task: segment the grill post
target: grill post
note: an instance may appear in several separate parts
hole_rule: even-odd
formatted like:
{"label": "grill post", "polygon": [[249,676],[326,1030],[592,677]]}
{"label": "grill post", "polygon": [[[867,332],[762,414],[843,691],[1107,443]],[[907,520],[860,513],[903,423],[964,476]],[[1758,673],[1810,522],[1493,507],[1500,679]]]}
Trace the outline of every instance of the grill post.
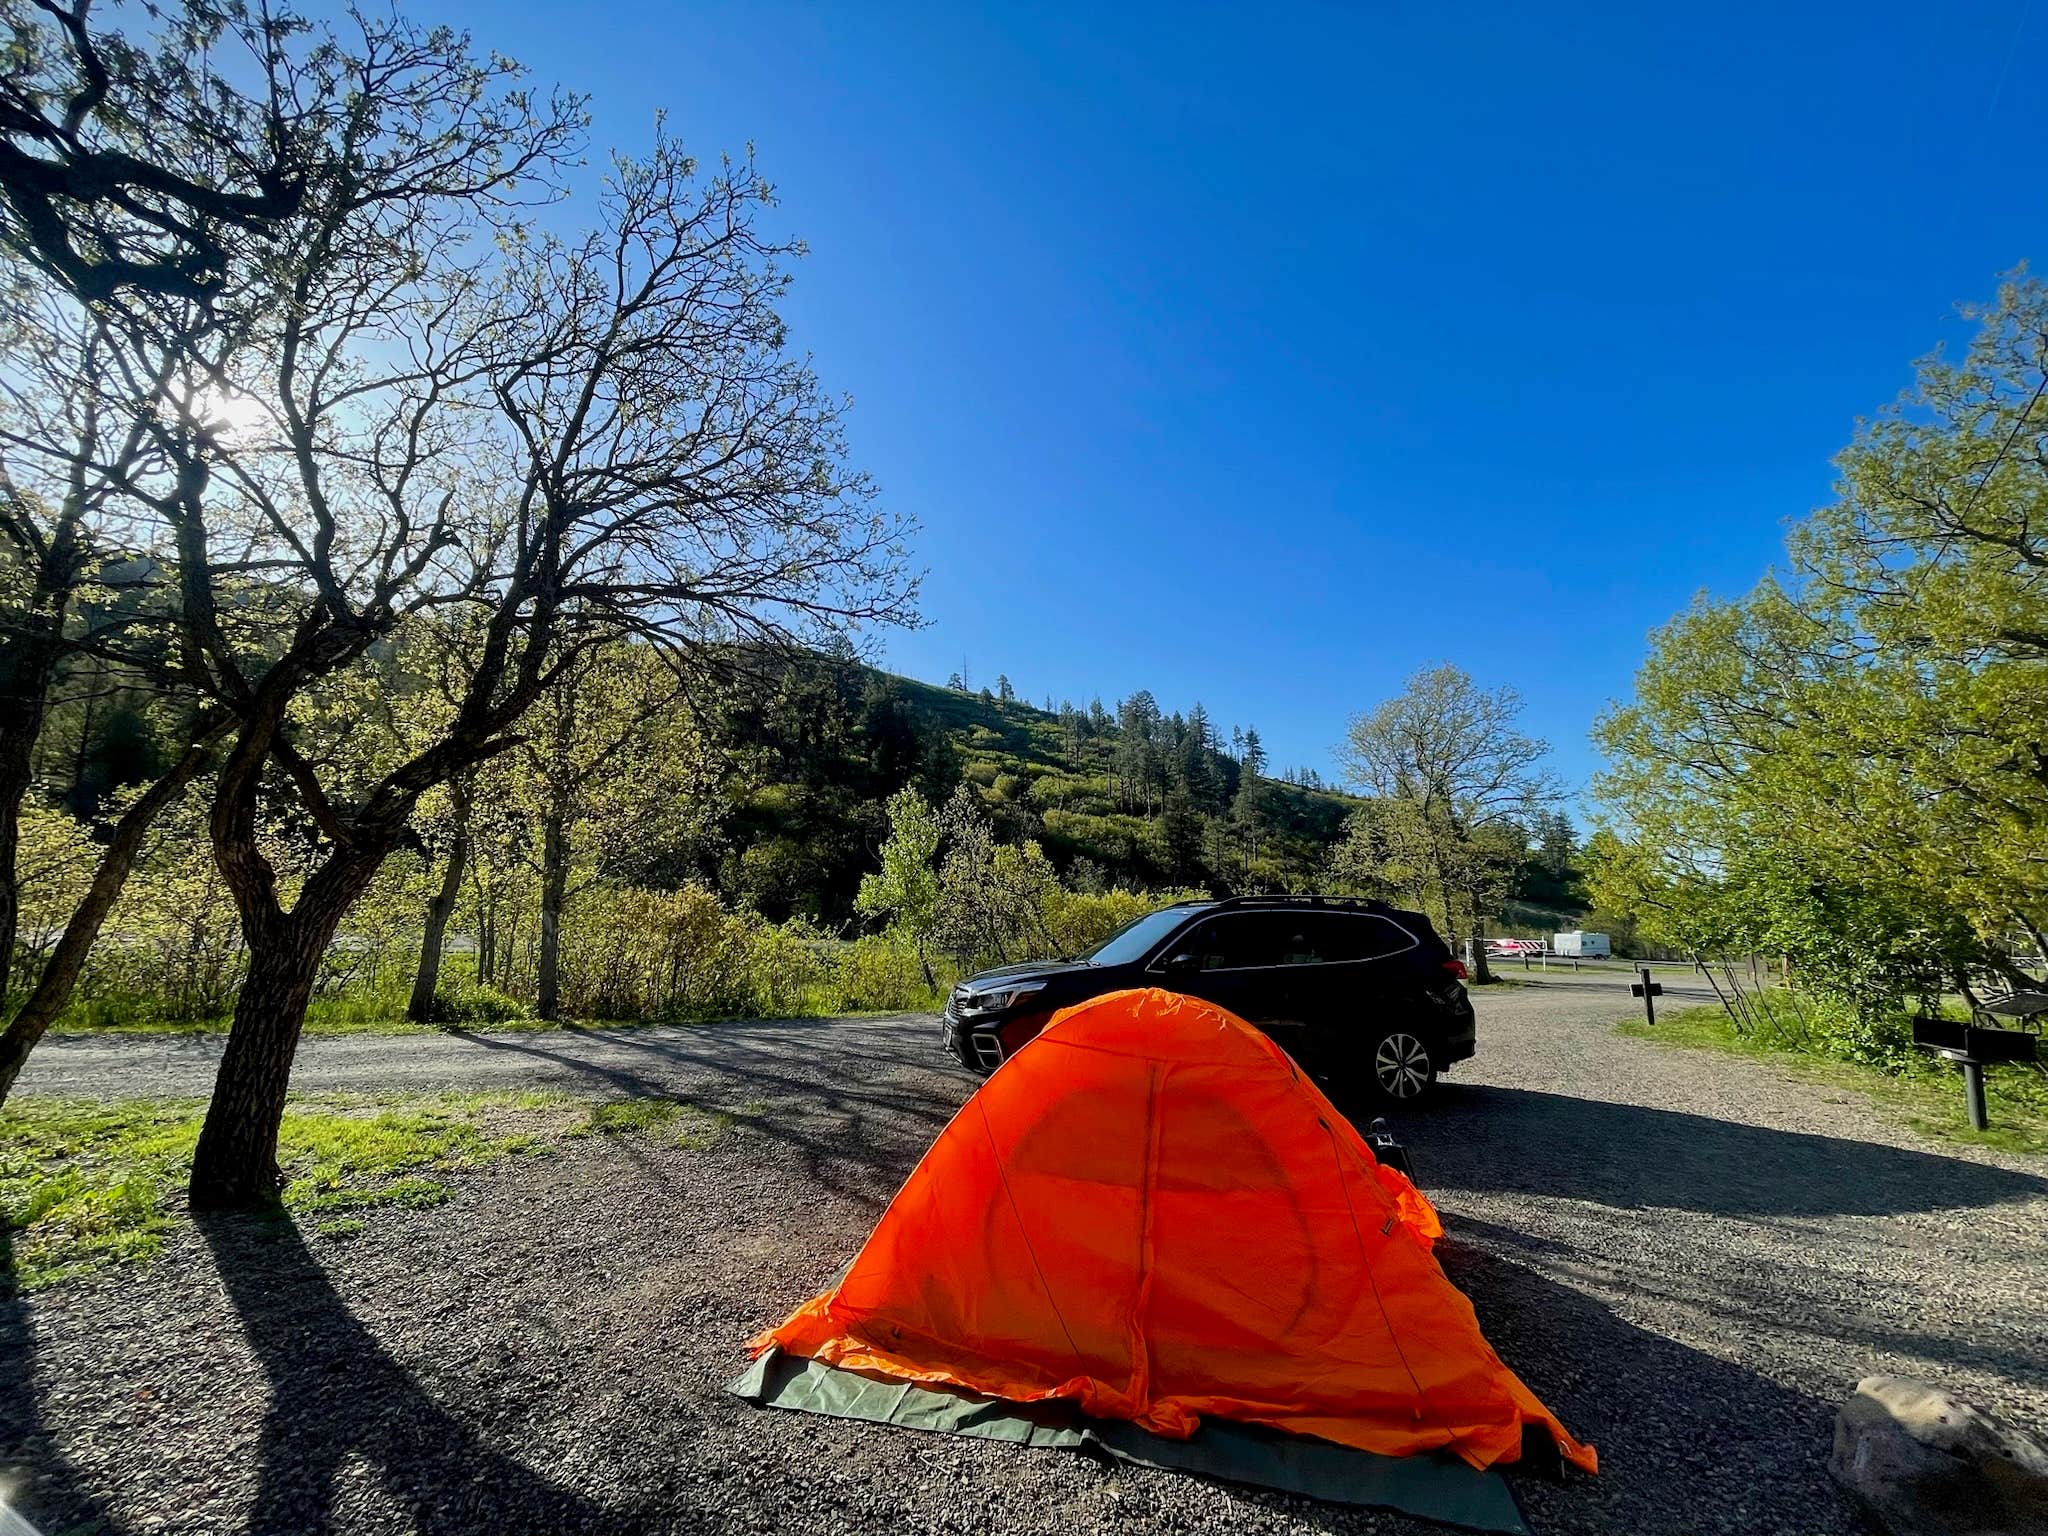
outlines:
{"label": "grill post", "polygon": [[1965,1058],[1961,1064],[1969,1122],[1973,1130],[1984,1131],[1989,1127],[1981,1061]]}

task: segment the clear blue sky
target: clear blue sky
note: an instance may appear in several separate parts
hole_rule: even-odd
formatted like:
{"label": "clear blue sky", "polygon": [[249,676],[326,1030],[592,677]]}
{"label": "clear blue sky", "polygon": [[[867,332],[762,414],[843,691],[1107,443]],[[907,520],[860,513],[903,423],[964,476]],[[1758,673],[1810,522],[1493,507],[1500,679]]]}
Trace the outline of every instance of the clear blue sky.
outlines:
{"label": "clear blue sky", "polygon": [[1910,359],[1958,329],[1952,308],[2048,245],[2048,4],[1661,5],[1029,6],[741,5],[526,7],[411,0],[551,78],[594,93],[598,143],[644,146],[657,110],[703,155],[754,141],[789,226],[811,243],[788,317],[830,386],[853,394],[856,457],[922,525],[928,629],[886,641],[893,668],[937,681],[966,660],[977,685],[1005,671],[1029,699],[1153,690],[1169,711],[1200,698],[1219,722],[1257,724],[1278,763],[1330,768],[1345,719],[1438,658],[1519,688],[1571,781],[1596,767],[1586,728],[1603,703],[1626,693],[1649,631],[1702,588],[1737,593],[1778,557],[1783,523],[1827,497],[1832,453],[1908,380]]}

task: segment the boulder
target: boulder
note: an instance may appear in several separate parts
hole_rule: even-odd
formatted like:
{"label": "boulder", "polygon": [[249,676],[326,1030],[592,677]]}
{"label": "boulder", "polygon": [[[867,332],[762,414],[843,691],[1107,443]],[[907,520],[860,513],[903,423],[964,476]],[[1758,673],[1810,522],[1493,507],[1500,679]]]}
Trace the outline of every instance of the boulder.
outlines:
{"label": "boulder", "polygon": [[2029,1434],[1937,1388],[1904,1377],[1874,1376],[1864,1379],[1838,1413],[1829,1473],[1891,1536],[2048,1536],[2048,1447]]}

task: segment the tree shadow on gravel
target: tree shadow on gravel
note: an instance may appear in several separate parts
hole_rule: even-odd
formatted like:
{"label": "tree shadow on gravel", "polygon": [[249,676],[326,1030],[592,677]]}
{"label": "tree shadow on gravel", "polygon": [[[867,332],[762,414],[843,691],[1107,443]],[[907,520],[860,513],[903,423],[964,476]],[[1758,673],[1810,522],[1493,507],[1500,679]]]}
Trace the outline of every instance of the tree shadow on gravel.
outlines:
{"label": "tree shadow on gravel", "polygon": [[342,1472],[353,1462],[373,1468],[392,1502],[426,1536],[443,1533],[617,1531],[630,1522],[484,1442],[475,1429],[433,1399],[348,1308],[291,1224],[276,1217],[209,1215],[194,1218],[242,1325],[269,1381],[269,1401],[262,1427],[257,1494],[242,1529],[254,1533],[323,1533],[351,1523],[336,1509]]}
{"label": "tree shadow on gravel", "polygon": [[107,1529],[107,1515],[101,1502],[83,1489],[67,1459],[55,1446],[55,1427],[45,1422],[34,1382],[35,1345],[30,1326],[28,1303],[18,1290],[11,1234],[0,1224],[0,1490],[21,1512],[47,1530],[84,1533]]}
{"label": "tree shadow on gravel", "polygon": [[[1598,1475],[1512,1464],[1504,1469],[1533,1529],[1542,1535],[1749,1536],[1757,1532],[1799,1532],[1803,1536],[1856,1536],[1865,1529],[1825,1473],[1835,1405],[1627,1322],[1596,1300],[1489,1250],[1523,1245],[1520,1233],[1449,1215],[1436,1253],[1449,1279],[1472,1300],[1487,1341],[1576,1437],[1595,1446],[1601,1461]],[[1290,1528],[1426,1536],[1445,1527],[1240,1487],[1234,1497],[1280,1512]]]}
{"label": "tree shadow on gravel", "polygon": [[1625,1321],[1595,1299],[1488,1250],[1520,1245],[1521,1235],[1479,1220],[1451,1216],[1437,1254],[1448,1277],[1471,1299],[1488,1342],[1578,1437],[1598,1447],[1602,1470],[1593,1479],[1569,1474],[1560,1482],[1519,1474],[1515,1484],[1537,1531],[1848,1532],[1862,1529],[1825,1472],[1836,1405],[1794,1390],[1740,1364],[1717,1358]]}
{"label": "tree shadow on gravel", "polygon": [[[775,1095],[802,1101],[808,1111],[836,1116],[843,1122],[825,1134],[796,1125],[786,1116],[750,1115],[746,1122],[749,1132],[786,1146],[802,1160],[806,1175],[820,1186],[878,1211],[956,1107],[915,1086],[892,1088],[841,1085],[822,1076],[791,1072],[786,1054],[746,1048],[693,1049],[676,1042],[631,1041],[633,1049],[652,1058],[655,1066],[688,1067],[716,1073],[731,1094],[706,1093],[659,1070],[617,1066],[516,1038],[476,1035],[463,1038],[484,1049],[523,1055],[547,1066],[553,1075],[593,1082],[626,1096],[661,1099],[708,1113],[732,1113],[735,1098]],[[852,1166],[864,1176],[846,1180],[833,1172],[836,1165]],[[605,1045],[626,1043],[605,1035]]]}
{"label": "tree shadow on gravel", "polygon": [[[1484,1085],[1450,1085],[1430,1107],[1389,1117],[1395,1131],[1414,1151],[1424,1186],[1591,1200],[1617,1209],[1673,1208],[1723,1216],[1887,1215],[1977,1208],[2048,1197],[2048,1179],[1976,1162],[1850,1139],[1764,1128],[1701,1115]],[[1346,1107],[1357,1119],[1388,1112],[1361,1105]]]}

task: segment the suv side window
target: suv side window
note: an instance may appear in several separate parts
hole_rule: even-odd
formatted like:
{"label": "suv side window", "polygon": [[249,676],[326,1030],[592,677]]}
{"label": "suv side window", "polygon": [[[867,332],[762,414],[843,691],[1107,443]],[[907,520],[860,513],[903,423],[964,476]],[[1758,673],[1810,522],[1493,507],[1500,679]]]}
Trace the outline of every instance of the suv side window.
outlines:
{"label": "suv side window", "polygon": [[1414,937],[1388,919],[1370,914],[1331,913],[1311,915],[1308,920],[1320,925],[1318,932],[1320,958],[1326,963],[1371,960],[1398,953],[1417,946]]}
{"label": "suv side window", "polygon": [[1189,953],[1195,956],[1198,970],[1206,971],[1270,966],[1275,963],[1276,931],[1266,914],[1224,914],[1203,923],[1172,947],[1175,953]]}
{"label": "suv side window", "polygon": [[1326,963],[1333,958],[1329,918],[1322,914],[1306,912],[1294,913],[1283,912],[1273,914],[1277,941],[1277,952],[1273,963],[1280,966],[1296,966]]}

